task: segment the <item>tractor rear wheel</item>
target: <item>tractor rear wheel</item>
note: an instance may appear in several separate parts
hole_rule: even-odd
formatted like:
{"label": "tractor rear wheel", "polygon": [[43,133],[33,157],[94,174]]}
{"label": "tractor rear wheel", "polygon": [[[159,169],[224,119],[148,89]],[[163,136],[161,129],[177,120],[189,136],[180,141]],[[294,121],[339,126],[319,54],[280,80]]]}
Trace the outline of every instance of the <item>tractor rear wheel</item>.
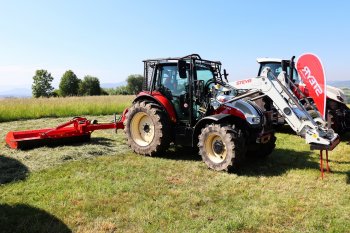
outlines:
{"label": "tractor rear wheel", "polygon": [[238,160],[245,156],[244,155],[246,150],[245,143],[245,139],[242,133],[237,131],[233,127],[229,125],[211,124],[202,129],[202,131],[199,137],[198,148],[199,146],[199,153],[206,164],[209,168],[219,171],[223,170],[228,171],[235,167]]}
{"label": "tractor rear wheel", "polygon": [[167,116],[159,105],[152,103],[140,102],[136,102],[129,110],[126,115],[125,126],[124,130],[126,134],[127,138],[127,142],[130,147],[134,151],[139,154],[152,156],[158,153],[164,152],[168,148],[170,143],[169,122]]}

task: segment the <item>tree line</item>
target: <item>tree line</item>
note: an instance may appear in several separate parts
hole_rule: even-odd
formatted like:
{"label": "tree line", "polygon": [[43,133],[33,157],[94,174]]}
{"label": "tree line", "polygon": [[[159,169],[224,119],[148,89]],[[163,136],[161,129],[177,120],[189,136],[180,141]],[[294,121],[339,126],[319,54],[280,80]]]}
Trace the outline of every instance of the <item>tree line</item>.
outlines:
{"label": "tree line", "polygon": [[126,80],[128,85],[114,88],[109,88],[107,89],[101,88],[99,79],[93,76],[87,75],[82,79],[79,79],[75,73],[71,70],[66,71],[61,78],[59,85],[59,89],[54,89],[52,82],[54,79],[51,74],[46,70],[40,69],[42,70],[36,70],[34,77],[33,75],[32,93],[33,97],[37,98],[42,97],[55,97],[78,96],[83,96],[106,95],[127,95],[136,94],[142,90],[143,75],[129,75]]}

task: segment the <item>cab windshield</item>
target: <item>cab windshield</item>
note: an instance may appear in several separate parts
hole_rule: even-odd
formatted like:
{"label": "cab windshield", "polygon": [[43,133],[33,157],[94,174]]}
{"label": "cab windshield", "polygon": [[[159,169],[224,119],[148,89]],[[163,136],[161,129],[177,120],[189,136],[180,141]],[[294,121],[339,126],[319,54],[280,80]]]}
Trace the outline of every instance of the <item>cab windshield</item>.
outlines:
{"label": "cab windshield", "polygon": [[210,66],[208,66],[201,64],[197,64],[196,66],[197,80],[203,80],[205,84],[206,83],[210,80],[213,79],[214,76]]}
{"label": "cab windshield", "polygon": [[[269,67],[270,67],[272,73],[276,78],[282,72],[282,68],[281,63],[276,62],[273,62],[269,63],[262,63],[260,68],[259,75],[260,75],[264,68]],[[293,69],[293,79],[292,81],[296,84],[302,83],[301,82],[301,81],[297,71],[295,70],[297,69]],[[290,68],[288,65],[287,70],[287,74],[289,78],[290,76]],[[271,75],[269,78],[271,79]]]}

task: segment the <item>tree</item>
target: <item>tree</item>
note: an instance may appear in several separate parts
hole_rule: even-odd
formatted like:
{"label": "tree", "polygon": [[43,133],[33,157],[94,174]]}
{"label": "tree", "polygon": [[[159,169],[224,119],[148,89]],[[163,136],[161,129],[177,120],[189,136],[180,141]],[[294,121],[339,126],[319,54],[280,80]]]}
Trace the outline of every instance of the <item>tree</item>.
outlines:
{"label": "tree", "polygon": [[114,90],[114,94],[117,95],[128,95],[129,93],[129,91],[127,87],[125,86],[118,86],[120,87],[116,87]]}
{"label": "tree", "polygon": [[51,84],[53,80],[53,78],[51,75],[51,73],[48,73],[47,70],[36,70],[35,75],[34,77],[33,75],[32,93],[33,97],[37,98],[40,97],[50,97],[52,94],[52,92],[54,89]]}
{"label": "tree", "polygon": [[87,77],[86,75],[81,83],[80,81],[79,88],[79,95],[89,95],[87,96],[99,95],[101,94],[101,90],[100,83],[98,78],[87,75]]}
{"label": "tree", "polygon": [[135,75],[129,75],[126,81],[127,81],[127,87],[129,94],[135,94],[139,93],[142,89],[143,80],[143,76],[141,75],[133,74]]}
{"label": "tree", "polygon": [[63,97],[68,96],[76,96],[78,93],[79,88],[79,84],[81,81],[81,80],[77,78],[73,71],[69,70],[65,72],[61,79],[59,86],[60,93]]}
{"label": "tree", "polygon": [[99,89],[101,90],[101,95],[105,95],[105,96],[109,95],[109,92],[105,89],[103,88]]}
{"label": "tree", "polygon": [[61,95],[59,90],[57,89],[53,90],[53,91],[51,96],[54,97],[60,97]]}

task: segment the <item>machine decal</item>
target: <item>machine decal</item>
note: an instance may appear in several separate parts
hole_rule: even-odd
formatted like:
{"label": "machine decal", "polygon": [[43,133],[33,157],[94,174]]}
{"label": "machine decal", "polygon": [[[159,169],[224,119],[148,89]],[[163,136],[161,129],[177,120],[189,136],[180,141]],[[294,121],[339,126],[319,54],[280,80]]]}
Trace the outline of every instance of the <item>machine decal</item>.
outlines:
{"label": "machine decal", "polygon": [[252,82],[252,79],[248,79],[244,80],[240,80],[236,82],[236,85],[240,85],[247,84]]}
{"label": "machine decal", "polygon": [[298,73],[309,91],[311,96],[314,96],[314,100],[317,107],[324,119],[325,119],[326,110],[325,112],[326,104],[326,79],[324,71],[322,64],[320,60],[316,55],[312,54],[303,54],[298,60],[296,65]]}

